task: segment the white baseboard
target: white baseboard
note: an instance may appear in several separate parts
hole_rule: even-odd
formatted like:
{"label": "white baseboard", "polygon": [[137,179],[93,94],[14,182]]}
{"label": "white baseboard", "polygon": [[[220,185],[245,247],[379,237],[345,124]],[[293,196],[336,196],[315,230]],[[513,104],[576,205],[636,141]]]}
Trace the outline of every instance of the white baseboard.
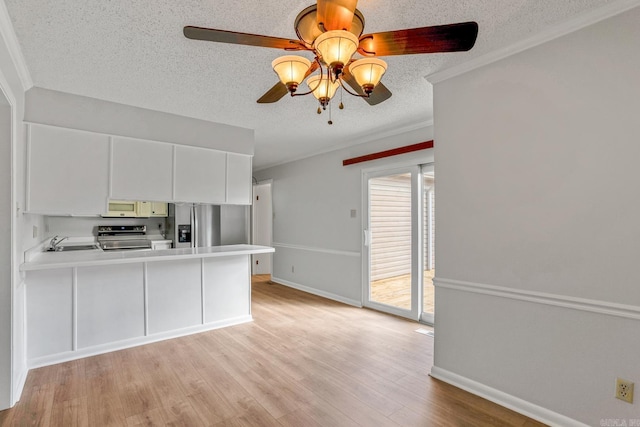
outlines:
{"label": "white baseboard", "polygon": [[362,306],[362,302],[331,293],[320,290],[302,285],[272,276],[271,281],[289,287],[329,299],[353,306],[361,308]]}
{"label": "white baseboard", "polygon": [[452,385],[488,400],[526,416],[551,426],[574,427],[589,427],[578,421],[552,411],[483,384],[438,367],[433,366],[430,373],[432,377]]}
{"label": "white baseboard", "polygon": [[112,343],[90,347],[82,349],[35,358],[28,360],[28,367],[31,369],[60,363],[101,354],[124,349],[194,334],[254,321],[251,315],[246,315],[221,321],[208,323],[203,325],[199,325],[146,336],[133,338]]}

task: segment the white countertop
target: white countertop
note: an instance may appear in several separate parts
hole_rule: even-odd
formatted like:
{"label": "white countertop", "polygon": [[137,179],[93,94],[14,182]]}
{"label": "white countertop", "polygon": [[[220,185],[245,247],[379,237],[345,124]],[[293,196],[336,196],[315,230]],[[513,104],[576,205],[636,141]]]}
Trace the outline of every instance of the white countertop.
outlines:
{"label": "white countertop", "polygon": [[129,251],[112,251],[106,252],[99,250],[93,250],[69,252],[43,252],[36,255],[29,261],[20,265],[20,271],[28,271],[61,268],[89,266],[144,262],[151,262],[195,258],[232,256],[237,255],[246,255],[275,252],[275,248],[264,246],[241,244],[237,245],[191,248],[179,248],[159,250]]}

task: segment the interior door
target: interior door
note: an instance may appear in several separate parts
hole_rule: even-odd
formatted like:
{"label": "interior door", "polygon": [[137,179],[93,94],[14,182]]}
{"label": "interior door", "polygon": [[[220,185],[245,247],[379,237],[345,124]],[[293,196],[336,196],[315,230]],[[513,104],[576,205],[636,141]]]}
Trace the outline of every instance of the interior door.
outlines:
{"label": "interior door", "polygon": [[413,319],[418,320],[422,311],[422,256],[421,213],[422,202],[421,193],[422,185],[420,168],[417,166],[397,169],[365,173],[364,179],[366,188],[364,244],[366,256],[364,260],[365,282],[363,300],[365,306],[378,310]]}

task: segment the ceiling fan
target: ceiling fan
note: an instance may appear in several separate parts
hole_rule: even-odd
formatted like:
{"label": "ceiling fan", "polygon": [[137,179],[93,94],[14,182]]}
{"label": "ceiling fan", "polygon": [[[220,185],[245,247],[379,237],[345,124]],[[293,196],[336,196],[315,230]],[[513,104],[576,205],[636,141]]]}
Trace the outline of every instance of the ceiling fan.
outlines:
{"label": "ceiling fan", "polygon": [[[377,57],[383,56],[466,51],[474,46],[478,31],[476,21],[382,32],[362,35],[365,24],[364,15],[356,8],[358,0],[317,0],[317,4],[311,5],[300,12],[296,18],[294,25],[298,40],[191,26],[185,26],[183,30],[185,37],[192,39],[282,49],[288,51],[311,51],[315,56],[313,62],[302,56],[292,55],[283,56],[273,61],[272,66],[280,80],[259,99],[257,103],[274,103],[289,93],[293,96],[313,94],[319,101],[322,108],[326,108],[339,86],[350,94],[361,97],[371,105],[379,104],[390,97],[391,93],[380,81],[387,68],[386,63]],[[298,87],[306,78],[309,92],[297,93]],[[362,55],[361,59],[352,59],[355,53]],[[319,70],[319,74],[312,74]]]}

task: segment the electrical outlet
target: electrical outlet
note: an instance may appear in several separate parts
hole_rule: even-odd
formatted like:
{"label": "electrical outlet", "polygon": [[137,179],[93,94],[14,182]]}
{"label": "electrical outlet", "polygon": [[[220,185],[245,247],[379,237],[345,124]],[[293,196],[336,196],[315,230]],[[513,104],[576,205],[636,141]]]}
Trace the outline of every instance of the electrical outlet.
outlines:
{"label": "electrical outlet", "polygon": [[294,266],[291,267],[291,272],[294,273],[295,271],[294,270]]}
{"label": "electrical outlet", "polygon": [[630,381],[618,378],[616,380],[616,386],[615,397],[621,400],[625,401],[629,403],[633,403],[633,399],[634,383]]}

